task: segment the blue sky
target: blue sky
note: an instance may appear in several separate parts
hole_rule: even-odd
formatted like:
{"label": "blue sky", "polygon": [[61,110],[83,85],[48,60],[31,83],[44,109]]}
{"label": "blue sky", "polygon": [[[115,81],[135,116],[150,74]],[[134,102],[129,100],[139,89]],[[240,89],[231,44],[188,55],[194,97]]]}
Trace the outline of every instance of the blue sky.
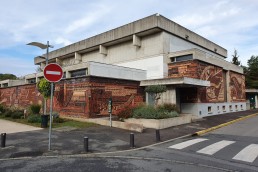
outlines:
{"label": "blue sky", "polygon": [[247,60],[253,55],[258,55],[258,0],[157,0],[132,0],[128,1],[118,0],[19,0],[1,0],[0,13],[0,73],[12,73],[18,76],[23,76],[31,73],[35,73],[34,57],[45,53],[45,51],[25,44],[34,41],[45,43],[48,41],[54,46],[53,50],[70,44],[106,31],[148,16],[153,14],[158,13],[203,36],[228,50],[228,56],[227,61],[231,60],[234,49],[238,50],[239,59],[243,65],[247,65]]}

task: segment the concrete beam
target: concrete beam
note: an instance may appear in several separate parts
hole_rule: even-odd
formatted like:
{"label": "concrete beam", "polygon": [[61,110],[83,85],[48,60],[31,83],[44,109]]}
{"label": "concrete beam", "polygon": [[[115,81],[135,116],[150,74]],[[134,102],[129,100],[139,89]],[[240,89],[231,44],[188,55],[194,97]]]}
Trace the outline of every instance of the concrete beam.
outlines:
{"label": "concrete beam", "polygon": [[62,66],[62,60],[58,58],[56,58],[56,63]]}
{"label": "concrete beam", "polygon": [[141,46],[141,41],[140,37],[134,34],[133,37],[133,45],[139,47]]}
{"label": "concrete beam", "polygon": [[107,55],[107,48],[105,46],[101,45],[99,45],[99,53],[105,55]]}

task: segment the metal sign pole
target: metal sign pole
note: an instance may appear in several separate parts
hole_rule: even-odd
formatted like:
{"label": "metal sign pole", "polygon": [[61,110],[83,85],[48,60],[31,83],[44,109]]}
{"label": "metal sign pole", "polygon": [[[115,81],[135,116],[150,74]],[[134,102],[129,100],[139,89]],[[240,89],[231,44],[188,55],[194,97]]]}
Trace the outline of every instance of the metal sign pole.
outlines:
{"label": "metal sign pole", "polygon": [[49,143],[48,148],[50,152],[51,149],[51,140],[52,126],[52,113],[53,99],[53,82],[51,82],[51,94],[50,109],[50,119],[49,134]]}
{"label": "metal sign pole", "polygon": [[108,101],[108,111],[110,115],[110,127],[112,127],[112,99],[111,97]]}

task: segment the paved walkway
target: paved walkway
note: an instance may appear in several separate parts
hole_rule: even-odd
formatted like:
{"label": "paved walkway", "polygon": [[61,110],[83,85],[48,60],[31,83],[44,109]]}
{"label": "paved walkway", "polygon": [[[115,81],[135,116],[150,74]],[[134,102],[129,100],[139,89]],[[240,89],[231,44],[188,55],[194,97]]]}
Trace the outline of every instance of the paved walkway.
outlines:
{"label": "paved walkway", "polygon": [[30,126],[23,124],[18,123],[9,121],[7,120],[0,119],[0,133],[8,133],[6,134],[14,133],[23,132],[30,131],[41,130],[41,128]]}

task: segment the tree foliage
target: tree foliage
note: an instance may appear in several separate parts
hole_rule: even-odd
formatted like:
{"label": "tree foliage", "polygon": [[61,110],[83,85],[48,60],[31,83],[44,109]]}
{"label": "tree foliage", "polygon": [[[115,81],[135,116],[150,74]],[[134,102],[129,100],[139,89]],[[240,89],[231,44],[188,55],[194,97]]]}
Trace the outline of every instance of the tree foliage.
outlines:
{"label": "tree foliage", "polygon": [[252,56],[247,62],[248,67],[244,67],[245,79],[246,82],[245,83],[247,88],[254,88],[258,89],[258,56]]}
{"label": "tree foliage", "polygon": [[150,85],[152,86],[148,86],[145,88],[145,92],[146,92],[153,96],[155,100],[155,106],[157,106],[157,104],[158,100],[162,97],[161,96],[162,93],[167,91],[167,89],[165,85]]}
{"label": "tree foliage", "polygon": [[239,56],[236,49],[235,51],[234,49],[234,54],[232,56],[232,63],[239,66],[241,62],[238,60]]}
{"label": "tree foliage", "polygon": [[39,92],[43,95],[43,97],[47,99],[48,98],[51,96],[51,83],[47,81],[47,80],[43,78],[43,79],[40,80],[37,84],[37,88]]}
{"label": "tree foliage", "polygon": [[4,74],[0,73],[0,81],[9,79],[13,79],[14,80],[18,78],[14,75],[12,74]]}

